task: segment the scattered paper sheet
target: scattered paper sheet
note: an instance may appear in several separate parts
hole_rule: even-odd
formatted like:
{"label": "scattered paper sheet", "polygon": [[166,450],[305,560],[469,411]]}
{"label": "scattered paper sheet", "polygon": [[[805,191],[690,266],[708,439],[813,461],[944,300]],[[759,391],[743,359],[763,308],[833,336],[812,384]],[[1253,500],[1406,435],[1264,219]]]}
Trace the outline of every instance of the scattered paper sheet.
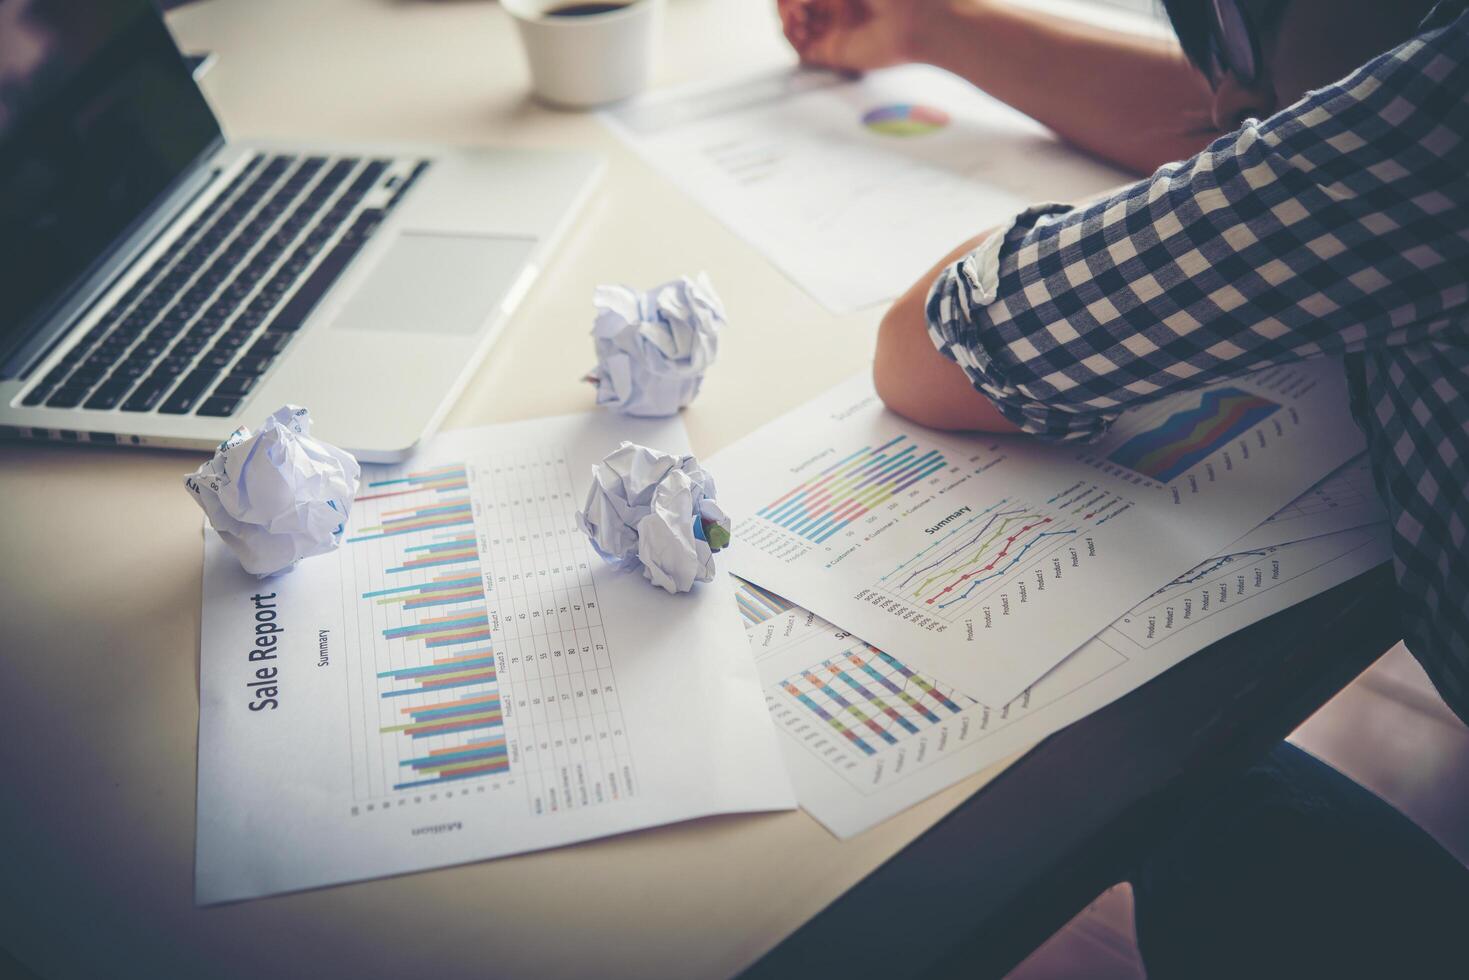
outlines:
{"label": "scattered paper sheet", "polygon": [[737,80],[657,94],[603,114],[610,126],[652,164],[722,220],[828,309],[841,314],[896,297],[952,248],[1041,200],[1077,200],[1129,182],[1128,176],[1069,149],[1043,127],[946,72],[926,66],[907,66],[870,73],[856,80],[825,72],[784,69]]}
{"label": "scattered paper sheet", "polygon": [[913,667],[1003,703],[1015,697],[1136,602],[1249,531],[1362,450],[1364,440],[1347,413],[1344,375],[1339,361],[1321,360],[1269,370],[1156,402],[1124,415],[1102,441],[1087,446],[1046,445],[1025,437],[962,436],[926,430],[884,410],[866,373],[833,389],[708,459],[720,479],[721,501],[736,523],[727,569],[863,637]]}
{"label": "scattered paper sheet", "polygon": [[680,420],[633,420],[601,412],[445,434],[401,467],[366,466],[341,549],[266,583],[245,574],[213,534],[206,535],[203,603],[196,898],[207,904],[501,856],[710,814],[788,808],[795,804],[726,575],[677,597],[649,587],[637,572],[617,571],[596,555],[573,520],[593,464],[625,437],[686,453],[687,439]]}
{"label": "scattered paper sheet", "polygon": [[781,742],[800,804],[838,837],[849,838],[970,776],[1025,751],[1040,740],[1116,700],[1211,643],[1368,570],[1391,557],[1386,525],[1380,524],[1252,550],[1235,549],[1204,562],[1140,604],[1009,703],[986,698],[982,689],[959,689],[938,676],[925,674],[809,613],[747,583],[740,583],[739,599],[771,714],[786,736]]}

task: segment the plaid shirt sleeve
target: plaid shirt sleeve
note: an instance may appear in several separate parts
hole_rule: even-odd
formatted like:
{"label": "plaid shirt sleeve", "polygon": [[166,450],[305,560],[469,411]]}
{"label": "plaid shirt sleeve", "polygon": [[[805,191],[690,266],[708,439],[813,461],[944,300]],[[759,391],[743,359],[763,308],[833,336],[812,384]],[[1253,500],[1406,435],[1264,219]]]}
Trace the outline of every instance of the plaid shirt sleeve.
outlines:
{"label": "plaid shirt sleeve", "polygon": [[1469,485],[1469,17],[1464,3],[1441,3],[1417,37],[1267,120],[1250,122],[1196,155],[1091,206],[1033,208],[940,275],[928,294],[930,336],[1004,415],[1029,432],[1055,439],[1092,439],[1132,405],[1257,369],[1322,354],[1346,355],[1358,421],[1366,431],[1379,484],[1391,515],[1404,635],[1454,710],[1469,721],[1469,507],[1464,489]]}

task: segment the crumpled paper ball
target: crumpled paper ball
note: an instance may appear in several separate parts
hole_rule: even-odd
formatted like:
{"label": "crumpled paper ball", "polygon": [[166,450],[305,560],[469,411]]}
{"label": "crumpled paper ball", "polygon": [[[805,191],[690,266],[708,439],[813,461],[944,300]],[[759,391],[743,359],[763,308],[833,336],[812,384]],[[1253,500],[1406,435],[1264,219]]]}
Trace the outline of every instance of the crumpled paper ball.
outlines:
{"label": "crumpled paper ball", "polygon": [[681,277],[644,293],[624,286],[598,286],[593,297],[597,313],[593,328],[598,364],[586,378],[597,387],[597,404],[633,416],[665,416],[674,414],[697,395],[705,372],[717,357],[719,332],[726,322],[722,304],[703,272],[693,278]]}
{"label": "crumpled paper ball", "polygon": [[606,560],[625,569],[641,565],[645,578],[671,593],[689,592],[695,581],[709,582],[714,574],[713,554],[730,543],[730,520],[714,500],[715,482],[692,455],[677,456],[624,441],[620,448],[593,467],[593,480],[583,510],[576,519],[598,553]]}
{"label": "crumpled paper ball", "polygon": [[216,532],[236,555],[247,572],[263,577],[291,569],[300,559],[336,550],[359,485],[360,467],[351,454],[310,437],[311,418],[307,409],[288,405],[273,413],[253,436],[247,427],[238,428],[197,471],[185,478],[185,486],[204,511]]}

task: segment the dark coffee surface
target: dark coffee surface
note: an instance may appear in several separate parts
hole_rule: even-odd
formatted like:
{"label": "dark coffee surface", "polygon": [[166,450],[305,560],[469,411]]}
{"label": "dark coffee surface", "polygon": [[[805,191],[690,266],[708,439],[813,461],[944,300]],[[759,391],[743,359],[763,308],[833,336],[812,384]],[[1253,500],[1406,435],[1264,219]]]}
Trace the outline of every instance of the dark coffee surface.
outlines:
{"label": "dark coffee surface", "polygon": [[629,5],[630,0],[624,0],[624,2],[589,2],[571,3],[556,7],[546,11],[545,16],[556,17],[580,17],[589,16],[617,11]]}

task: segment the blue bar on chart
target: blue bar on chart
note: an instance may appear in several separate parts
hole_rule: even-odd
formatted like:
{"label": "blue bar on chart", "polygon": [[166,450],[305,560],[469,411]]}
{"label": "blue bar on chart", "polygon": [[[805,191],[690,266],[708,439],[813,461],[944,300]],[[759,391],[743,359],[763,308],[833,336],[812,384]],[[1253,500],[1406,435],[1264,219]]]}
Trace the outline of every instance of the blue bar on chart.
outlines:
{"label": "blue bar on chart", "polygon": [[[960,712],[976,702],[955,691],[945,691],[936,682],[915,672],[886,653],[864,643],[783,680],[782,688],[813,714],[867,754],[876,754],[869,740],[873,735],[890,746]],[[843,720],[852,721],[850,728]]]}
{"label": "blue bar on chart", "polygon": [[365,488],[372,492],[356,496],[355,503],[431,490],[441,494],[459,492],[468,489],[468,473],[463,463],[452,463],[429,469],[410,473],[398,478],[369,482]]}
{"label": "blue bar on chart", "polygon": [[743,579],[735,577],[737,602],[747,630],[792,608],[792,603]]}
{"label": "blue bar on chart", "polygon": [[868,755],[875,754],[876,749],[829,712],[790,682],[783,682],[786,691],[856,747]]}
{"label": "blue bar on chart", "polygon": [[425,755],[401,761],[401,765],[410,769],[414,775],[428,774],[426,778],[404,781],[394,785],[395,791],[508,772],[510,768],[509,757],[505,738],[501,736],[467,743],[460,746],[430,750]]}
{"label": "blue bar on chart", "polygon": [[373,609],[373,621],[384,640],[394,642],[407,665],[377,672],[379,694],[387,722],[378,729],[399,747],[390,757],[404,774],[390,784],[397,791],[506,772],[510,770],[490,620],[466,466],[456,463],[410,472],[400,477],[370,482],[357,503],[372,502],[357,513],[373,523],[354,527],[346,542],[368,549],[387,548],[394,555],[383,563],[384,586],[360,593]]}

